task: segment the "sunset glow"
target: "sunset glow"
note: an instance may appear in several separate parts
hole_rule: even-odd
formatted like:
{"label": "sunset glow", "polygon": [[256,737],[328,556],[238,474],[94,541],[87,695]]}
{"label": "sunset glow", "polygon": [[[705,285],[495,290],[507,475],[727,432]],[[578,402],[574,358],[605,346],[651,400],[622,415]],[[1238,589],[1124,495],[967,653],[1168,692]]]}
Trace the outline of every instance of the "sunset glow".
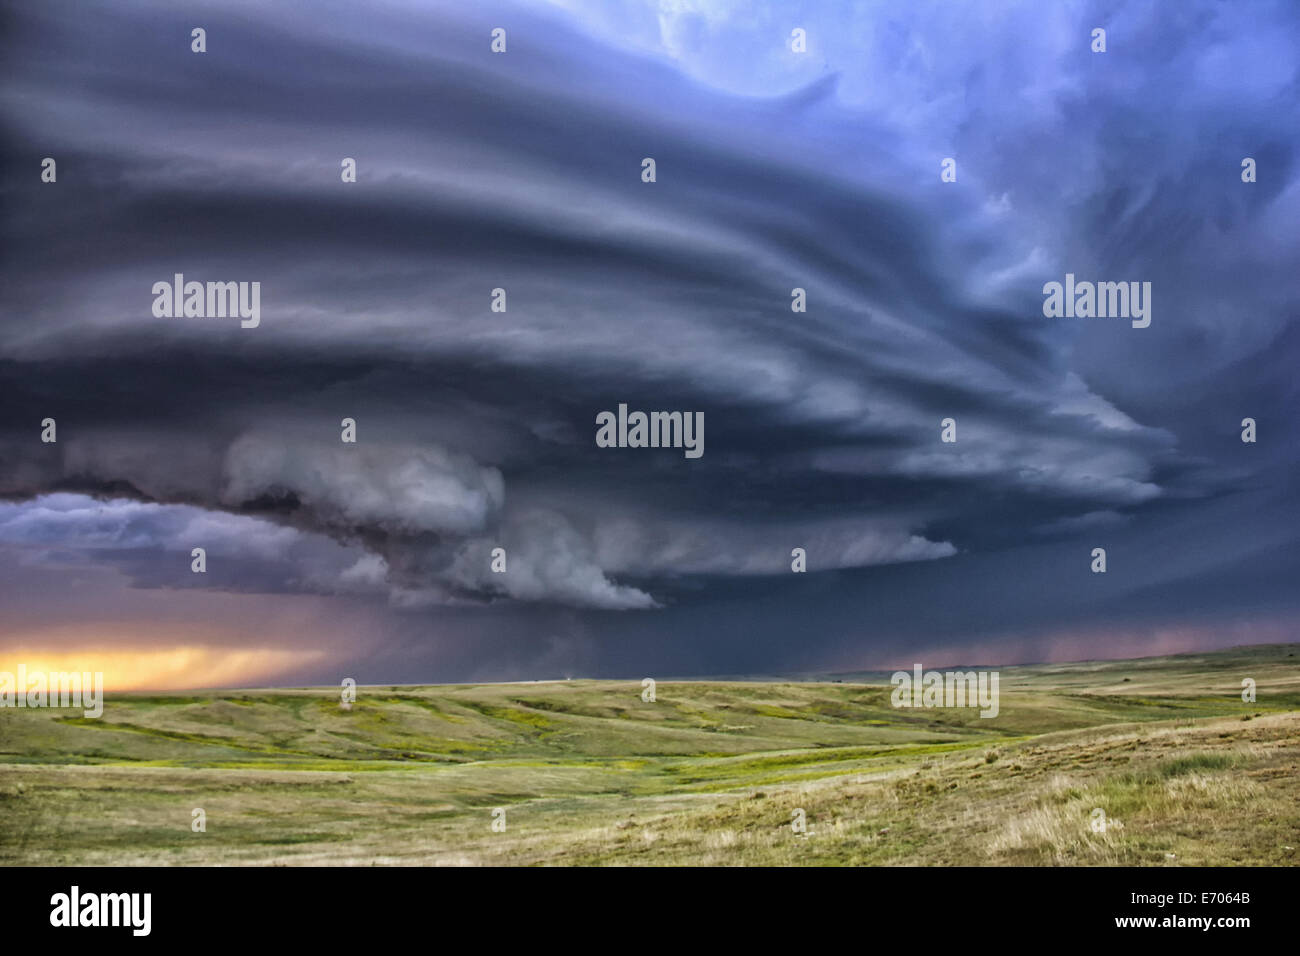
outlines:
{"label": "sunset glow", "polygon": [[319,660],[324,654],[320,651],[292,651],[266,648],[256,649],[232,649],[202,646],[179,646],[170,648],[86,648],[81,650],[53,652],[21,647],[0,651],[0,671],[16,673],[20,664],[25,666],[27,672],[103,672],[105,690],[109,693],[140,690],[173,690],[254,685],[267,682],[299,665]]}

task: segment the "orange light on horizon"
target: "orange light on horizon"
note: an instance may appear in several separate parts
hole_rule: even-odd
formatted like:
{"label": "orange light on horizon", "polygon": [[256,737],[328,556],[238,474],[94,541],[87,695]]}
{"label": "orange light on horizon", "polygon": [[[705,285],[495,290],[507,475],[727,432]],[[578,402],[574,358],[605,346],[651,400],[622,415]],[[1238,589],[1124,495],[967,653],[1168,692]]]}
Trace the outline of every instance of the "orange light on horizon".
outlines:
{"label": "orange light on horizon", "polygon": [[102,672],[105,693],[141,690],[177,690],[247,686],[257,686],[299,667],[314,663],[326,656],[323,650],[231,649],[197,645],[166,648],[87,648],[71,651],[48,651],[21,647],[0,649],[0,672],[17,673],[19,664],[24,665],[27,673],[42,672]]}

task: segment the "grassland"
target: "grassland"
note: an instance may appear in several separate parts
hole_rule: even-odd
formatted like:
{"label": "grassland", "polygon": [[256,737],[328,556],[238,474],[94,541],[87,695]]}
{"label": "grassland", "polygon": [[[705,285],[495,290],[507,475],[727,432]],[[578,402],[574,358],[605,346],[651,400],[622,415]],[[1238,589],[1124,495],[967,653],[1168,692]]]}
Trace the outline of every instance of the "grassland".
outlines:
{"label": "grassland", "polygon": [[[100,720],[66,710],[0,709],[0,863],[11,865],[265,864],[832,865],[1096,865],[1294,865],[1300,842],[1300,645],[1270,645],[1216,653],[1114,662],[1001,668],[1001,713],[991,720],[965,709],[898,710],[880,677],[808,682],[659,682],[655,703],[642,702],[640,680],[363,688],[351,710],[340,709],[337,688],[110,695]],[[796,808],[805,811],[809,833],[796,835],[790,824]],[[1244,676],[1257,681],[1257,701],[1240,699]],[[506,809],[506,832],[491,830],[493,808]],[[193,808],[206,813],[206,832],[191,831]],[[1110,821],[1104,833],[1089,826],[1098,807]]]}

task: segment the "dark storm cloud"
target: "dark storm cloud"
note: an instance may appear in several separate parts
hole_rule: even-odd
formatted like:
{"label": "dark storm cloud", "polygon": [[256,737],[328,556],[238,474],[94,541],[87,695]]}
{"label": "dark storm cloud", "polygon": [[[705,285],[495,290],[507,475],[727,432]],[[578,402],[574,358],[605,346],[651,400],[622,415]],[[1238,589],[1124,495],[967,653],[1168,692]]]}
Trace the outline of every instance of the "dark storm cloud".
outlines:
{"label": "dark storm cloud", "polygon": [[[1288,414],[1294,412],[1295,129],[1294,12],[1261,4],[1255,22],[1158,16],[1143,4],[1067,13],[1020,7],[975,28],[968,12],[891,8],[866,30],[858,10],[803,10],[811,36],[827,38],[820,76],[745,55],[750,34],[721,10],[662,18],[654,39],[634,4],[605,6],[582,21],[531,8],[328,5],[312,18],[250,4],[197,8],[128,3],[111,8],[11,8],[3,91],[6,317],[0,331],[0,477],[5,539],[116,560],[138,586],[179,587],[169,569],[200,531],[278,542],[273,553],[240,548],[207,587],[383,598],[402,609],[455,608],[444,633],[473,642],[500,626],[504,644],[554,632],[557,660],[619,632],[657,646],[663,657],[569,658],[736,672],[927,636],[1024,634],[1076,619],[1157,619],[1222,577],[1296,568],[1294,543],[1271,516],[1296,508]],[[1041,284],[1064,276],[1154,282],[1153,325],[1043,318]],[[706,455],[595,448],[594,415],[625,401],[632,409],[704,411]],[[186,279],[260,281],[262,323],[153,317],[153,282]],[[1125,548],[1104,615],[1078,591],[1089,548]],[[84,492],[109,503],[52,517],[38,495]],[[1188,566],[1158,543],[1196,530],[1203,559]],[[1087,52],[1086,36],[1099,16],[1113,27],[1105,63]],[[886,36],[909,38],[916,57],[884,70]],[[1208,588],[1223,615],[1256,590]],[[810,581],[789,577],[790,548],[808,548]],[[1243,447],[1237,422],[1257,416],[1267,440]],[[789,650],[789,626],[812,615],[821,623]],[[487,52],[488,29],[506,24],[508,54]],[[499,544],[509,552],[509,573],[491,574],[487,554]],[[958,156],[958,184],[938,183],[938,160]],[[1241,156],[1260,161],[1260,183],[1238,182]],[[341,418],[357,419],[360,445],[338,442]],[[43,417],[59,420],[58,445],[37,441]],[[189,28],[206,27],[209,53],[189,52]],[[36,178],[45,155],[59,159],[57,185]],[[958,444],[939,443],[939,421],[957,418]],[[338,181],[343,156],[358,159],[359,182]],[[791,288],[807,289],[809,312],[790,312]],[[488,311],[494,287],[508,290],[509,312]],[[195,527],[198,513],[254,523]],[[657,159],[658,183],[640,182],[642,157]],[[633,617],[570,609],[653,610]],[[105,520],[131,532],[105,542]],[[485,673],[467,650],[463,672]]]}

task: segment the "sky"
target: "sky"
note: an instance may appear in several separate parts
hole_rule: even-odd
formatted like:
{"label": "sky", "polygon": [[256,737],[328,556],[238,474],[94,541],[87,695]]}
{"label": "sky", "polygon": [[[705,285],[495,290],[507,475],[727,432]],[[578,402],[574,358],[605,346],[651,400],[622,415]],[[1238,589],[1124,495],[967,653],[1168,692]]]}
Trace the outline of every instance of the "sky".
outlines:
{"label": "sky", "polygon": [[[777,674],[1141,656],[1295,639],[1300,607],[1297,276],[1300,272],[1300,9],[1293,3],[740,2],[736,0],[276,4],[229,1],[5,4],[0,32],[0,665],[104,671],[108,690],[136,688]],[[703,413],[705,453],[597,445],[597,415],[619,408]],[[1151,322],[1044,315],[1044,283],[1077,280],[1150,283]],[[155,315],[155,282],[260,282],[260,319]]]}

